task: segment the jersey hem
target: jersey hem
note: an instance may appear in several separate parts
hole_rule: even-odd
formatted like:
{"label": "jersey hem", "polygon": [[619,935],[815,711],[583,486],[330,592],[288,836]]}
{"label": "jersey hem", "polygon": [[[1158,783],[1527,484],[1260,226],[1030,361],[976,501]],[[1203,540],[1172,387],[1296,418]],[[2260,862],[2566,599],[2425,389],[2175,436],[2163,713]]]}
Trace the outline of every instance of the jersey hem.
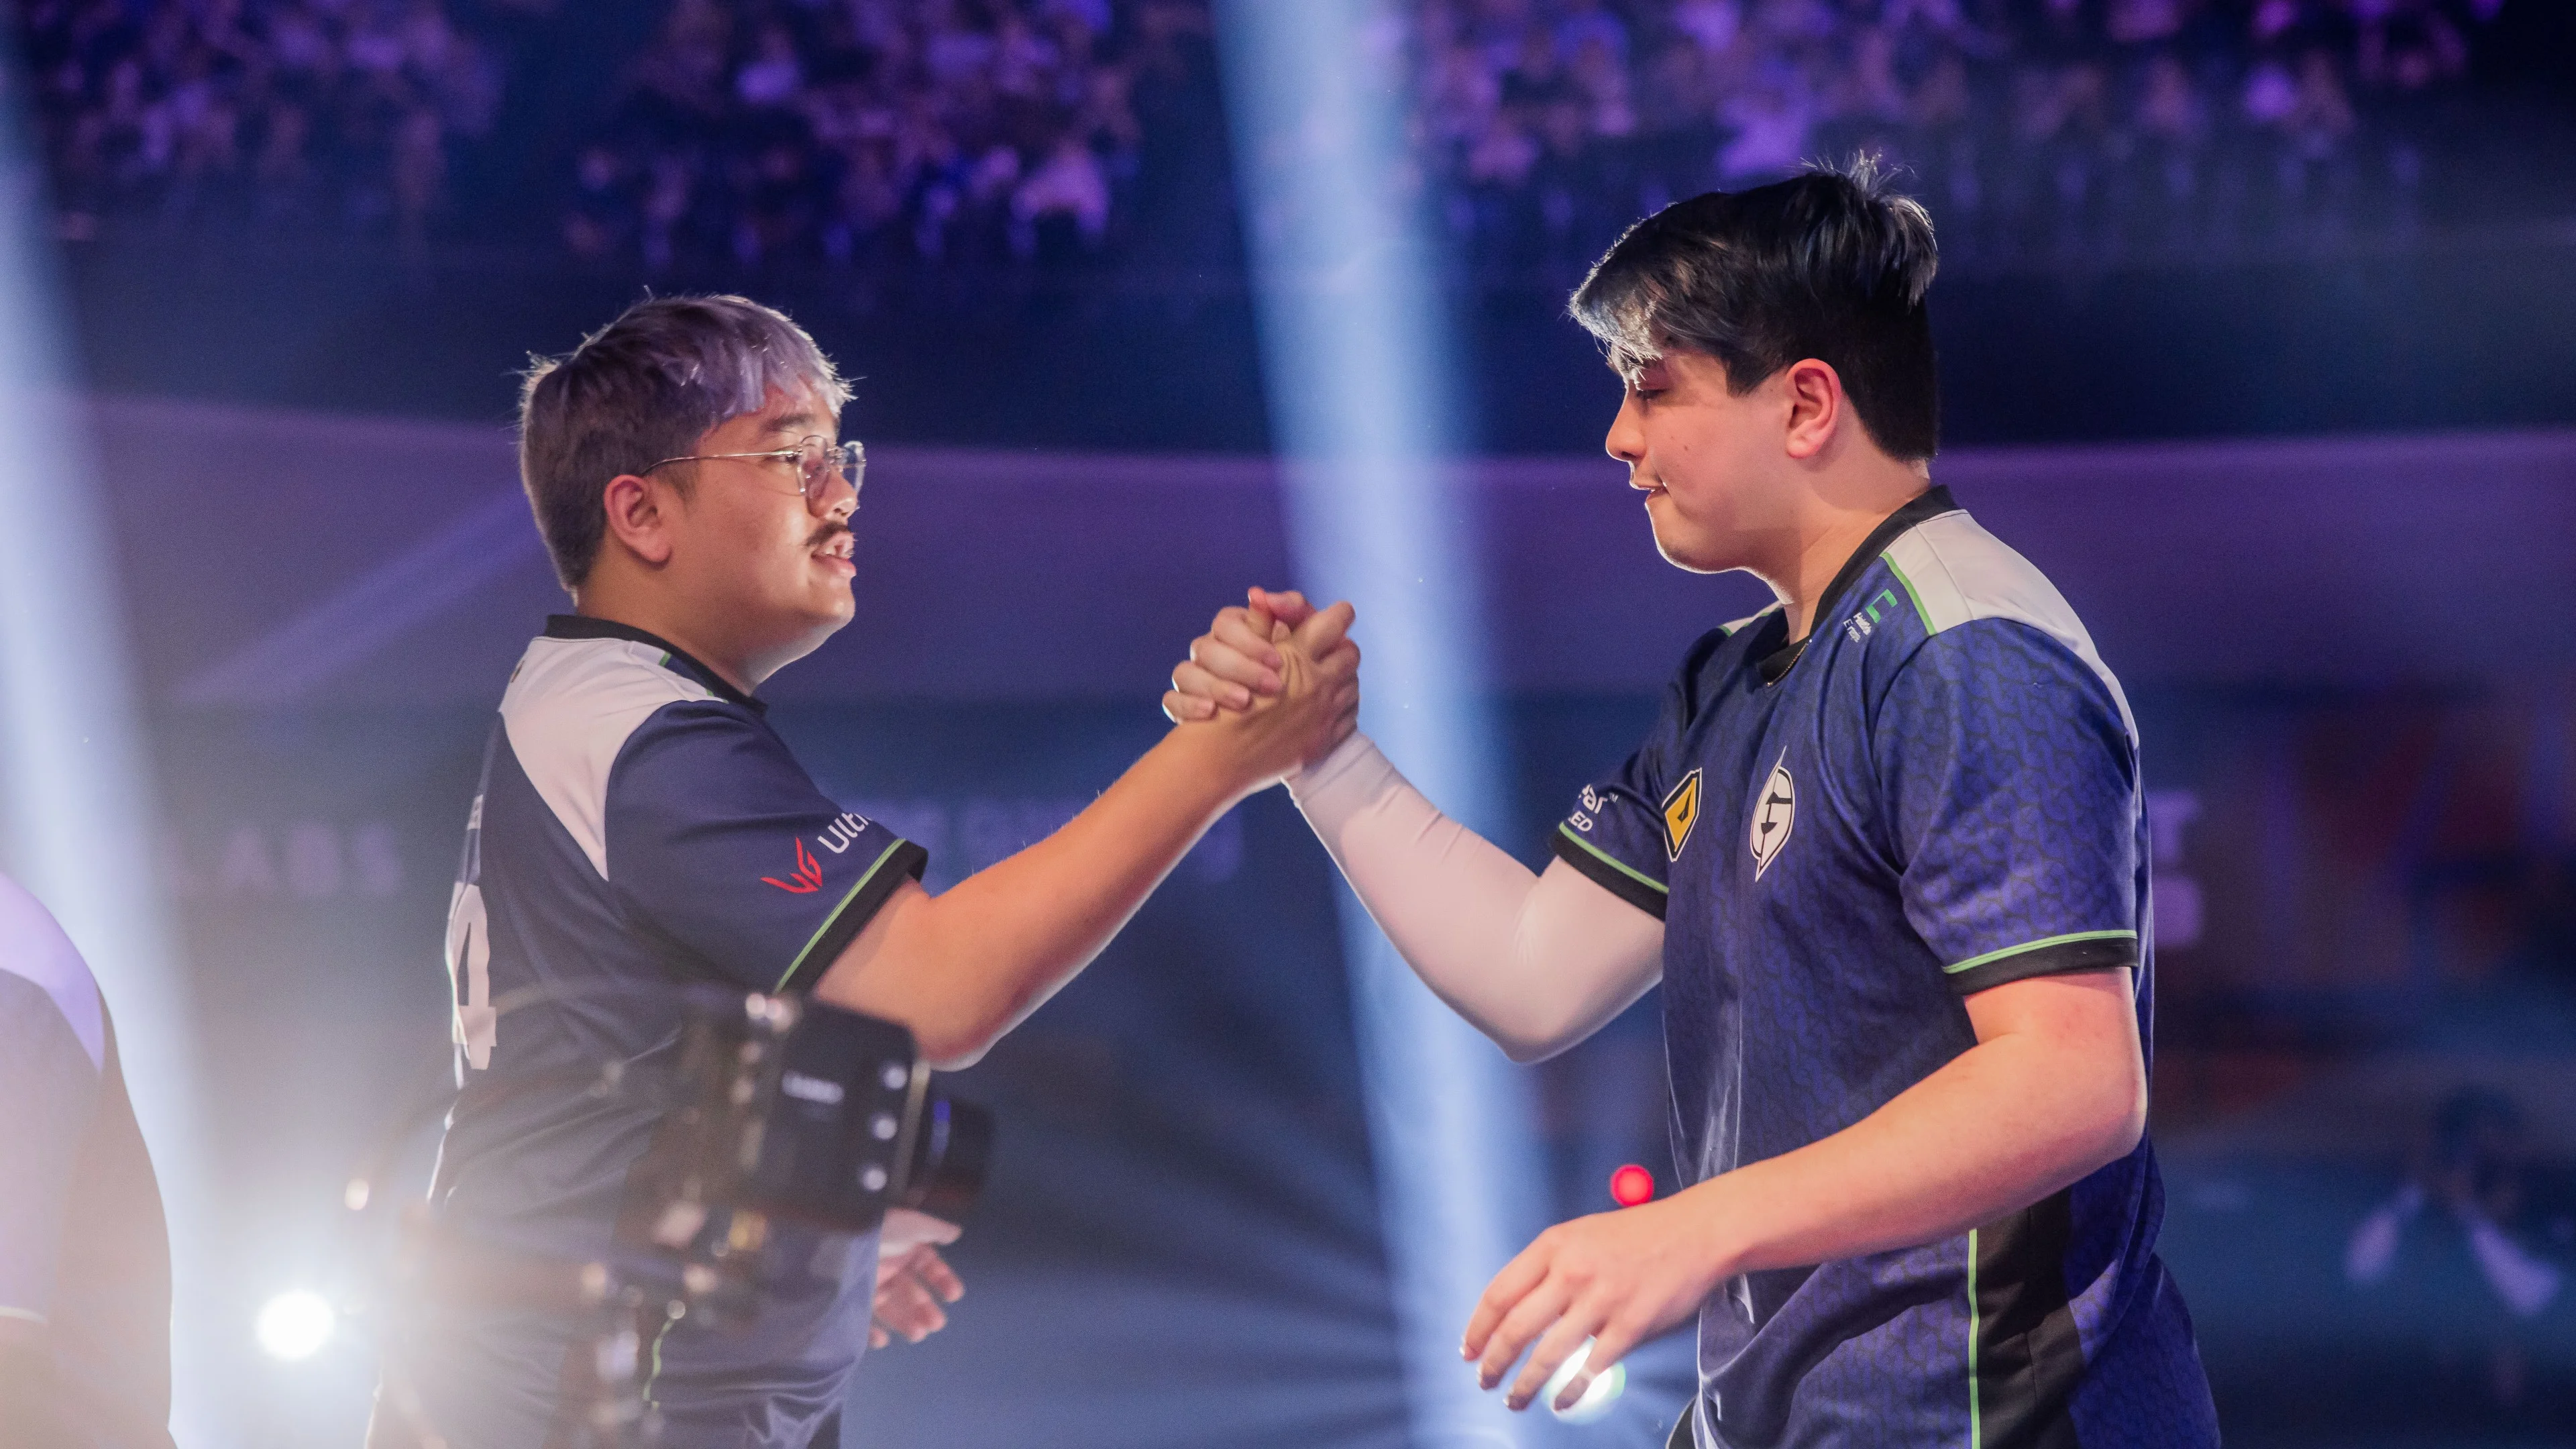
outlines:
{"label": "jersey hem", "polygon": [[1967,996],[2004,984],[2033,977],[2138,966],[2138,935],[2132,929],[2073,933],[2044,939],[1982,955],[1944,968],[1949,984],[1958,995]]}
{"label": "jersey hem", "polygon": [[927,866],[927,850],[911,841],[898,839],[887,847],[851,889],[786,970],[774,990],[780,992],[808,990],[905,880],[919,880]]}
{"label": "jersey hem", "polygon": [[1665,919],[1669,889],[1575,836],[1562,823],[1549,840],[1552,853],[1598,885],[1660,921]]}

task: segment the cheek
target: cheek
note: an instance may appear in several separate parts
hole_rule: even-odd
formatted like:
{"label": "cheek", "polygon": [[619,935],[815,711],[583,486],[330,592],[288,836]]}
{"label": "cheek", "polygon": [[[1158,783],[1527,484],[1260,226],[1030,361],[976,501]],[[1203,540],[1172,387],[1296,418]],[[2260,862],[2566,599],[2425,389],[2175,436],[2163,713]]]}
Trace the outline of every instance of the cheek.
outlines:
{"label": "cheek", "polygon": [[1723,456],[1705,437],[1675,441],[1660,457],[1659,479],[1672,502],[1686,512],[1697,514],[1714,504],[1721,492],[1725,470]]}
{"label": "cheek", "polygon": [[1731,515],[1741,504],[1742,481],[1748,476],[1753,460],[1731,445],[1725,436],[1702,433],[1675,451],[1663,477],[1668,493],[1692,516],[1713,521]]}
{"label": "cheek", "polygon": [[801,517],[791,517],[779,511],[764,509],[744,519],[743,534],[746,545],[767,564],[773,565],[806,551],[810,529],[805,526]]}
{"label": "cheek", "polygon": [[710,550],[730,561],[726,569],[747,598],[780,597],[802,588],[803,580],[792,572],[805,551],[805,532],[766,508],[738,507],[711,515],[705,520]]}

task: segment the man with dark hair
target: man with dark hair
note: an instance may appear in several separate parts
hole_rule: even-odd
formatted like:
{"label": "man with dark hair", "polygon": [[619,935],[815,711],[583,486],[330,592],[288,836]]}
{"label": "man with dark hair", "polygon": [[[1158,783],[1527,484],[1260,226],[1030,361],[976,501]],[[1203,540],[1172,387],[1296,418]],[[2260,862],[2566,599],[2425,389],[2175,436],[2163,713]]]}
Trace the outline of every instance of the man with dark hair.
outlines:
{"label": "man with dark hair", "polygon": [[[1360,735],[1289,778],[1298,803],[1378,921],[1429,986],[1521,1061],[1565,1050],[1661,981],[1681,1190],[1663,1200],[1552,1227],[1494,1278],[1462,1345],[1489,1388],[1505,1381],[1518,1409],[1590,1338],[1563,1403],[1643,1339],[1697,1314],[1700,1386],[1673,1445],[2196,1449],[2217,1444],[2214,1414],[2184,1304],[2154,1251],[2162,1189],[2144,1129],[2152,1003],[2148,876],[2136,733],[2121,689],[2057,590],[1930,482],[1938,399],[1925,296],[1937,265],[1929,217],[1864,166],[1679,203],[1631,228],[1572,299],[1573,315],[1601,339],[1626,388],[1607,448],[1629,466],[1663,556],[1691,572],[1752,571],[1779,601],[1692,646],[1641,749],[1579,797],[1540,876],[1441,815]],[[1174,718],[1209,719],[1265,699],[1287,658],[1267,642],[1312,611],[1298,595],[1255,592],[1196,643],[1166,703]]]}
{"label": "man with dark hair", "polygon": [[171,1285],[166,1227],[155,1175],[125,1089],[113,1020],[84,959],[48,910],[14,881],[0,875],[0,1100],[8,1103],[9,1121],[0,1132],[0,1449],[169,1449]]}
{"label": "man with dark hair", "polygon": [[[432,1188],[432,1209],[448,1232],[492,1252],[577,1264],[605,1252],[627,1180],[661,1119],[650,1091],[593,1092],[601,1064],[648,1083],[669,1071],[678,1013],[658,984],[702,982],[813,998],[907,1024],[936,1066],[974,1059],[1095,956],[1219,814],[1349,733],[1356,708],[1356,654],[1341,638],[1349,612],[1319,615],[1285,646],[1291,680],[1276,709],[1176,728],[1057,834],[935,896],[918,884],[926,853],[824,795],[766,721],[755,689],[853,618],[851,524],[863,478],[860,445],[838,440],[847,390],[810,338],[780,313],[736,297],[676,297],[643,302],[528,379],[522,410],[521,468],[541,532],[575,607],[529,646],[504,692],[472,810],[446,938],[461,1081]],[[773,1226],[757,1321],[739,1333],[675,1319],[643,1345],[645,1386],[672,1449],[802,1449],[828,1426],[870,1331],[877,1241]],[[432,1315],[416,1342],[390,1353],[375,1442],[518,1449],[584,1442],[579,1335],[559,1316],[466,1304]],[[893,1320],[918,1334],[938,1317],[917,1283]],[[534,987],[557,993],[503,1016],[496,1002]]]}

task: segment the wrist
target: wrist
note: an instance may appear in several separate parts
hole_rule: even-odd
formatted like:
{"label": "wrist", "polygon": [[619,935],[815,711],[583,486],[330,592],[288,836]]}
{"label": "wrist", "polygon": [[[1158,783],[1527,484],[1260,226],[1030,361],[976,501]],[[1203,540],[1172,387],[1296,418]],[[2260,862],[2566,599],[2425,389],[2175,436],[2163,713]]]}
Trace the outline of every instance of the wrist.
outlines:
{"label": "wrist", "polygon": [[1735,1177],[1731,1172],[1702,1182],[1662,1200],[1685,1226],[1682,1239],[1686,1247],[1685,1270],[1695,1277],[1703,1297],[1716,1291],[1717,1286],[1751,1269],[1755,1248],[1743,1231],[1748,1215],[1733,1202],[1737,1195]]}
{"label": "wrist", "polygon": [[1327,753],[1289,772],[1283,781],[1302,808],[1343,793],[1346,785],[1374,786],[1379,776],[1394,774],[1392,766],[1365,733],[1356,730]]}
{"label": "wrist", "polygon": [[1220,722],[1187,722],[1173,726],[1155,748],[1155,753],[1169,756],[1181,778],[1202,795],[1202,803],[1211,819],[1277,778],[1262,775],[1235,737]]}

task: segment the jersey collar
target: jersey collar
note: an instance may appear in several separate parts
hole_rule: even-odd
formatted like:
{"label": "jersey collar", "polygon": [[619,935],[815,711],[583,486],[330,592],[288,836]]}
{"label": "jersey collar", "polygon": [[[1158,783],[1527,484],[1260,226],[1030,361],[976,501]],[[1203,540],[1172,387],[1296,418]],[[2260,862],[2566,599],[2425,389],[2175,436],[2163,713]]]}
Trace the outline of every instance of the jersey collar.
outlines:
{"label": "jersey collar", "polygon": [[713,670],[669,642],[645,630],[613,620],[577,615],[550,615],[543,637],[568,640],[612,639],[639,643],[666,653],[665,665],[697,680],[721,698],[764,715],[766,703],[734,687]]}
{"label": "jersey collar", "polygon": [[[1959,509],[1946,487],[1936,485],[1899,508],[1881,522],[1850,556],[1818,600],[1806,636],[1785,644],[1759,659],[1756,666],[1765,685],[1778,682],[1798,660],[1815,631],[1825,623],[1838,600],[1899,536],[1927,520]],[[1784,608],[1781,615],[1785,623],[1787,613]]]}

